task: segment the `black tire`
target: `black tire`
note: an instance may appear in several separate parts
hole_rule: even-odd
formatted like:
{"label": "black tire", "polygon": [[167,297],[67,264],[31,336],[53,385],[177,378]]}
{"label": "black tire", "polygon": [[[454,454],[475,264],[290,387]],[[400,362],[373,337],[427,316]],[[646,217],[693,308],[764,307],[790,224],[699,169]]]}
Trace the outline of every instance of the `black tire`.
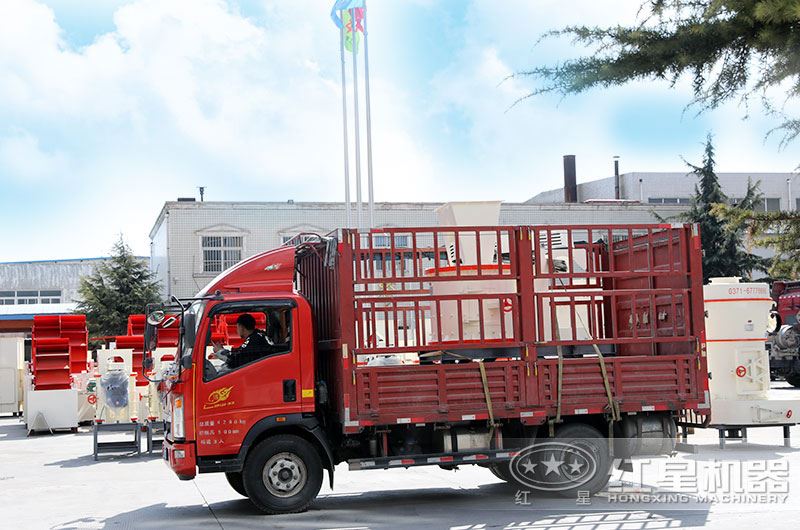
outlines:
{"label": "black tire", "polygon": [[261,511],[267,514],[276,514],[297,513],[305,510],[315,498],[321,487],[323,476],[323,465],[319,453],[311,443],[296,435],[278,435],[266,439],[256,446],[248,455],[242,474],[244,488],[251,502]]}
{"label": "black tire", "polygon": [[487,466],[493,475],[502,480],[506,482],[515,484],[517,483],[511,474],[509,466],[509,462],[500,462]]}
{"label": "black tire", "polygon": [[592,478],[573,488],[561,489],[556,493],[561,496],[576,499],[579,492],[589,491],[589,495],[594,495],[603,490],[610,478],[612,465],[612,460],[609,454],[609,447],[607,439],[595,428],[584,424],[575,423],[565,425],[557,430],[554,440],[572,446],[578,446],[591,453],[596,462],[595,471]]}
{"label": "black tire", "polygon": [[242,473],[238,472],[226,472],[225,475],[227,480],[230,485],[236,492],[245,497],[248,496],[245,490],[243,480]]}
{"label": "black tire", "polygon": [[796,388],[800,388],[800,374],[796,373],[797,372],[793,372],[788,374],[785,376],[786,383],[787,382],[791,385]]}

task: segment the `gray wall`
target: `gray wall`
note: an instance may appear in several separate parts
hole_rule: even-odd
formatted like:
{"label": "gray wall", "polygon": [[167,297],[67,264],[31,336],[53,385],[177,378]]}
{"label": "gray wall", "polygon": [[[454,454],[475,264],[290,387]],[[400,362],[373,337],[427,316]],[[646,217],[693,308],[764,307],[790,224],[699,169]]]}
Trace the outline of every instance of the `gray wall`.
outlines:
{"label": "gray wall", "polygon": [[[655,198],[689,198],[693,196],[697,179],[696,175],[679,172],[634,172],[621,174],[621,199],[642,200],[646,203]],[[748,179],[760,183],[759,189],[765,198],[778,199],[782,210],[795,210],[800,191],[800,178],[795,179],[798,175],[791,173],[754,173],[717,173],[718,177],[723,190],[728,197],[739,198],[743,196],[747,188]],[[613,177],[578,183],[578,202],[593,199],[614,199],[614,181]],[[541,192],[526,202],[539,204],[563,202],[563,188]],[[792,179],[791,198],[787,179]]]}
{"label": "gray wall", "polygon": [[[252,203],[222,202],[166,202],[151,232],[151,265],[163,284],[163,294],[189,298],[203,288],[217,274],[204,272],[201,239],[204,235],[243,236],[242,259],[281,245],[283,236],[289,237],[302,232],[326,233],[345,225],[345,209],[343,203],[280,203],[274,202]],[[507,225],[540,224],[558,224],[647,223],[656,221],[651,205],[631,205],[617,206],[578,204],[566,205],[503,203],[500,222]],[[434,210],[441,203],[377,203],[375,214],[377,227],[435,226],[438,222]],[[659,207],[659,215],[670,216],[682,211],[680,207]]]}
{"label": "gray wall", "polygon": [[80,278],[93,272],[96,266],[108,258],[86,258],[83,259],[0,263],[0,292],[11,291],[28,291],[61,290],[60,303],[72,303],[78,299],[78,290],[80,283]]}

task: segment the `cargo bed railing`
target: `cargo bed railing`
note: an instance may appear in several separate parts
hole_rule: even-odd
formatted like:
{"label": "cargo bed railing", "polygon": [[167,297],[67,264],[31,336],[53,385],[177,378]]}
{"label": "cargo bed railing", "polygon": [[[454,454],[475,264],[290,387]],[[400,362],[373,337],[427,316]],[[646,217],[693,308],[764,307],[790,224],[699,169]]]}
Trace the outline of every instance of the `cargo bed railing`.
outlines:
{"label": "cargo bed railing", "polygon": [[353,230],[343,230],[342,263],[351,263],[353,332],[352,343],[355,353],[374,355],[477,348],[519,349],[527,344],[540,346],[544,355],[560,344],[573,353],[589,353],[591,344],[604,346],[606,353],[637,354],[675,353],[673,344],[698,342],[693,320],[701,303],[701,285],[691,272],[700,269],[688,247],[693,233],[688,225],[659,224],[655,225],[596,225],[404,228],[388,228],[360,234]]}
{"label": "cargo bed railing", "polygon": [[343,246],[345,253],[351,253],[350,257],[343,256],[343,263],[352,262],[355,353],[376,355],[451,349],[466,349],[484,346],[495,348],[520,348],[522,344],[518,289],[519,271],[514,227],[459,227],[385,229],[365,234],[345,230],[349,243]]}

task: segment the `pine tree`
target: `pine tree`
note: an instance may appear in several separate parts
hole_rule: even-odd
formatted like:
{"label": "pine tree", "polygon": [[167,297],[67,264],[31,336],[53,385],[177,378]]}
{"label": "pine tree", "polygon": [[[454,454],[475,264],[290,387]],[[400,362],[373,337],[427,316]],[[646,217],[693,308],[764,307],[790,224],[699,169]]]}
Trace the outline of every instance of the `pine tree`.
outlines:
{"label": "pine tree", "polygon": [[79,293],[80,299],[76,312],[86,314],[90,336],[112,336],[126,333],[127,319],[130,314],[143,313],[146,304],[158,302],[160,298],[160,288],[146,264],[132,254],[131,250],[120,237],[113,247],[110,259],[97,266],[92,274],[81,278]]}
{"label": "pine tree", "polygon": [[714,207],[713,213],[730,223],[745,227],[747,236],[755,244],[772,249],[775,254],[768,269],[769,277],[776,279],[784,279],[795,280],[800,279],[800,213],[783,211],[773,212],[748,212],[719,205]]}
{"label": "pine tree", "polygon": [[[699,224],[703,248],[703,273],[705,282],[711,277],[728,276],[737,276],[749,278],[753,270],[766,270],[763,258],[748,252],[743,246],[742,242],[745,238],[745,227],[743,223],[732,218],[728,219],[717,216],[714,210],[715,205],[728,205],[729,200],[723,192],[715,172],[714,146],[710,134],[705,143],[702,165],[687,164],[699,179],[689,211],[679,217],[683,220]],[[763,200],[759,193],[757,184],[749,183],[746,195],[736,206],[728,206],[732,210],[738,212],[751,212],[757,201]]]}
{"label": "pine tree", "polygon": [[[600,27],[572,26],[550,32],[544,36],[569,35],[578,43],[595,47],[587,56],[550,66],[540,66],[518,73],[544,82],[531,95],[549,92],[576,94],[595,87],[607,87],[639,80],[665,80],[673,85],[684,76],[691,77],[695,101],[702,109],[713,108],[730,99],[740,98],[746,101],[755,95],[763,101],[767,110],[784,120],[776,129],[784,130],[784,143],[800,135],[800,119],[783,114],[784,98],[800,97],[800,5],[797,0],[648,0],[643,3],[639,11],[641,22],[631,27],[616,26],[607,28]],[[767,91],[776,88],[779,105],[772,104]]]}

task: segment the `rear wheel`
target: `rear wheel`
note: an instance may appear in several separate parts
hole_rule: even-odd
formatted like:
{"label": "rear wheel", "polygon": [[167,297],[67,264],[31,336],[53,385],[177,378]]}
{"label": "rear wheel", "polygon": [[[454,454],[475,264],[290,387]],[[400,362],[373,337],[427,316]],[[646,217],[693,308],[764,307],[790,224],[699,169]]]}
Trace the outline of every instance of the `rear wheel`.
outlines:
{"label": "rear wheel", "polygon": [[279,435],[266,439],[254,448],[248,457],[242,474],[245,491],[253,504],[264,513],[273,514],[303,512],[314,499],[319,491],[322,483],[322,462],[318,452],[313,445],[301,437],[293,435]]}
{"label": "rear wheel", "polygon": [[226,478],[230,485],[236,492],[245,497],[248,496],[245,490],[243,480],[242,473],[238,472],[226,472],[225,474]]}
{"label": "rear wheel", "polygon": [[785,376],[785,379],[788,383],[797,388],[800,388],[800,373],[795,372],[791,372]]}
{"label": "rear wheel", "polygon": [[554,440],[562,444],[566,447],[574,447],[586,452],[593,458],[595,463],[591,476],[582,478],[578,486],[558,490],[558,495],[575,499],[579,492],[589,491],[589,495],[594,495],[603,490],[610,478],[612,462],[609,453],[609,446],[605,437],[595,428],[588,425],[575,423],[563,426],[557,432]]}
{"label": "rear wheel", "polygon": [[509,462],[499,462],[489,466],[489,470],[498,478],[506,482],[512,483],[516,483],[510,471]]}

